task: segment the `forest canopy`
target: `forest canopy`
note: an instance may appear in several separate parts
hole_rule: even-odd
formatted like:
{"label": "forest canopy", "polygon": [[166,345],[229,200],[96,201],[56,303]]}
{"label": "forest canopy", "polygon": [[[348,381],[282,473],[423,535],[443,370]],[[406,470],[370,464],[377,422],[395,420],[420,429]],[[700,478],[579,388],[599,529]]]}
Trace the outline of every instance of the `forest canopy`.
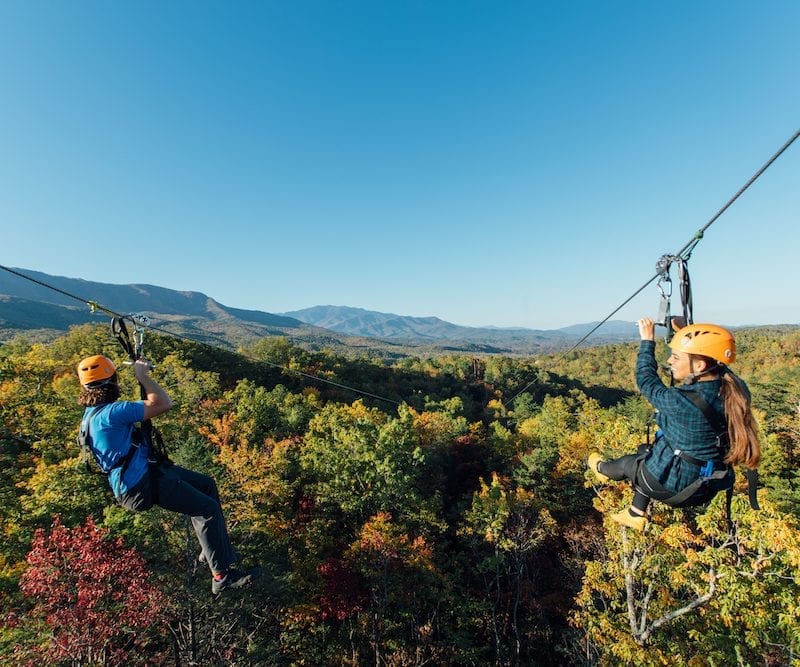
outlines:
{"label": "forest canopy", "polygon": [[[652,428],[652,409],[636,390],[633,373],[638,344],[607,345],[539,357],[445,356],[384,361],[303,350],[280,338],[265,338],[234,353],[157,334],[148,335],[146,353],[175,407],[156,421],[174,461],[217,478],[232,537],[245,561],[261,565],[266,574],[249,588],[214,601],[183,517],[160,510],[131,514],[115,504],[102,476],[85,473],[76,439],[81,414],[75,365],[86,355],[103,353],[118,363],[124,398],[138,399],[138,388],[120,347],[103,326],[83,325],[50,342],[9,341],[0,345],[0,620],[0,656],[6,664],[88,665],[187,664],[296,665],[800,664],[800,474],[800,331],[793,327],[737,330],[738,356],[734,369],[750,386],[763,449],[758,512],[749,508],[741,474],[733,501],[734,536],[727,531],[723,493],[705,507],[681,510],[654,503],[646,533],[634,534],[603,518],[631,501],[628,484],[594,486],[584,461],[591,450],[610,456],[633,452]],[[659,342],[656,356],[666,359],[666,347]]]}

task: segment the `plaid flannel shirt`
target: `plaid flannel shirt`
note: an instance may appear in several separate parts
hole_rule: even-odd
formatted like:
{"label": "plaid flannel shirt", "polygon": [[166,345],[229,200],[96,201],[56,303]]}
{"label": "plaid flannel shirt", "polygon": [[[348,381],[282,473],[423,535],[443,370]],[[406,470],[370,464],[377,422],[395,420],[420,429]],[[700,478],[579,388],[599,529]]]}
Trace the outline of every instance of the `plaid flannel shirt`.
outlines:
{"label": "plaid flannel shirt", "polygon": [[656,420],[659,427],[651,452],[645,461],[646,467],[669,491],[678,492],[687,487],[699,477],[699,467],[676,456],[674,450],[681,450],[690,456],[703,461],[720,459],[715,431],[701,410],[683,394],[690,391],[698,392],[714,410],[724,416],[724,407],[720,396],[721,380],[716,379],[678,387],[667,387],[659,376],[655,353],[655,341],[642,340],[640,345],[636,368],[636,378],[639,389],[657,411]]}

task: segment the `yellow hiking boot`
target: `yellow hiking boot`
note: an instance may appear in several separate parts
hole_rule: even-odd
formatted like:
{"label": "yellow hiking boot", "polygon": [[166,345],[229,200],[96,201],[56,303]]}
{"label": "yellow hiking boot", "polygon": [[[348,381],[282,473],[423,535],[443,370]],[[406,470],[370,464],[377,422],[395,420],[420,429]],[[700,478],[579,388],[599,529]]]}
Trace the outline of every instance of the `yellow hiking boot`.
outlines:
{"label": "yellow hiking boot", "polygon": [[626,508],[609,516],[614,521],[622,525],[643,533],[647,521],[645,516],[641,515],[632,515],[628,508]]}
{"label": "yellow hiking boot", "polygon": [[609,481],[609,477],[599,472],[598,467],[599,463],[603,462],[603,460],[598,452],[592,452],[589,456],[587,460],[587,464],[589,469],[594,473],[597,478],[601,483],[605,483]]}

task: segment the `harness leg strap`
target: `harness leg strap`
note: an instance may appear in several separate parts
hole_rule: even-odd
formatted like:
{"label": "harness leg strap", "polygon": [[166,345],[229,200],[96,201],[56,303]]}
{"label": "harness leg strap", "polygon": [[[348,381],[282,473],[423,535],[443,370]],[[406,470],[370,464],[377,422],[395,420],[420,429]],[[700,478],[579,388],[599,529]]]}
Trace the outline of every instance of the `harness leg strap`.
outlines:
{"label": "harness leg strap", "polygon": [[745,476],[748,483],[748,497],[751,508],[758,511],[760,508],[757,497],[758,475],[758,471],[755,469],[751,469],[747,468],[745,471]]}

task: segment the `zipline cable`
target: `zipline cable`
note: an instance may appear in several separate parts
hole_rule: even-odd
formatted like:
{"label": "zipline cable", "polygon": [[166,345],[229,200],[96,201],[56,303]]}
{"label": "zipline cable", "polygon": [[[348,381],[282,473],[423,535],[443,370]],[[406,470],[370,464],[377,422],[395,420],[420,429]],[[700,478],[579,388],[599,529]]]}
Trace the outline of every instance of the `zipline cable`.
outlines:
{"label": "zipline cable", "polygon": [[[19,277],[66,296],[89,306],[91,312],[100,311],[118,320],[130,319],[131,315],[123,315],[103,306],[95,301],[86,299],[24,274],[1,264],[0,269],[4,270]],[[289,368],[267,360],[249,359],[308,379],[328,384],[360,395],[400,406],[401,402],[362,390],[299,370]],[[184,335],[154,326],[148,323],[139,322],[139,326],[173,337],[197,344],[204,345],[213,349],[223,349],[216,346],[192,338]]]}
{"label": "zipline cable", "polygon": [[120,316],[118,313],[104,308],[94,301],[88,300],[29,276],[6,266],[0,265],[0,268],[12,274],[56,292],[85,304],[89,307],[92,312],[99,310],[111,316]]}
{"label": "zipline cable", "polygon": [[[687,260],[697,243],[702,239],[705,232],[772,164],[800,135],[799,129],[718,211],[683,247],[675,256]],[[99,310],[113,317],[123,318],[124,316],[104,307],[95,301],[85,299],[5,266],[0,265],[1,269],[85,304],[89,306],[92,311]],[[257,361],[303,377],[328,384],[352,392],[396,405],[400,402],[304,372],[289,368],[264,360]],[[596,331],[662,274],[656,273],[616,308],[560,356],[563,358],[576,349]],[[214,346],[177,333],[147,324],[146,328],[184,340],[214,348]],[[534,384],[534,379],[520,390],[510,399],[503,404],[508,408],[514,400]]]}
{"label": "zipline cable", "polygon": [[[688,259],[698,242],[702,239],[705,232],[772,164],[800,135],[800,129],[790,138],[784,144],[719,210],[702,228],[698,230],[690,241],[686,243],[676,255],[684,259]],[[656,273],[630,296],[571,347],[560,355],[562,359],[576,349],[596,331],[620,310],[630,302],[649,285],[662,274]],[[526,391],[537,381],[533,380],[515,394],[512,398],[505,402],[504,406],[508,408],[518,396]]]}

